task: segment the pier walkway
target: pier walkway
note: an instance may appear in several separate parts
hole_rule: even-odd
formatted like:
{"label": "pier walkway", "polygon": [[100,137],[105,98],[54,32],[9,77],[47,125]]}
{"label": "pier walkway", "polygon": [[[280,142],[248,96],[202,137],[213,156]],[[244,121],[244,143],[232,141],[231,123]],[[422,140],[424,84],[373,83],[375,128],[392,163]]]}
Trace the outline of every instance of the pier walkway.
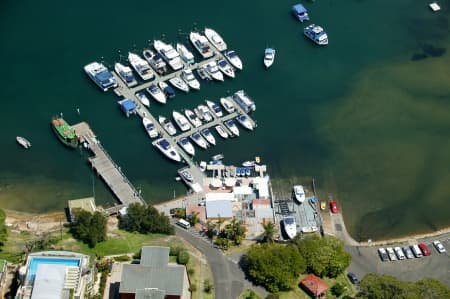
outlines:
{"label": "pier walkway", "polygon": [[117,213],[120,208],[127,206],[132,203],[137,203],[146,204],[140,194],[126,177],[119,167],[108,154],[97,139],[94,133],[86,122],[82,122],[72,126],[81,142],[86,142],[94,155],[93,157],[89,157],[88,159],[92,167],[108,186],[117,198],[121,205],[119,205],[107,210],[110,214]]}

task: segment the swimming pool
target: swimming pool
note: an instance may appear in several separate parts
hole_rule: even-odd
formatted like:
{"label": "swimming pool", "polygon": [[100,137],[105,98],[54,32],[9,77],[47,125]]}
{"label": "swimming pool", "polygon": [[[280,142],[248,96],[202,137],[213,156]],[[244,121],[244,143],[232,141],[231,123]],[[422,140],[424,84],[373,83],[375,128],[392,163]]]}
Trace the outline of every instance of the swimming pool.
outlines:
{"label": "swimming pool", "polygon": [[39,264],[51,264],[58,265],[75,266],[79,266],[80,262],[80,259],[74,258],[73,259],[69,258],[61,258],[55,257],[51,258],[41,257],[32,257],[30,261],[29,267],[28,269],[27,280],[30,281],[34,281],[35,275]]}

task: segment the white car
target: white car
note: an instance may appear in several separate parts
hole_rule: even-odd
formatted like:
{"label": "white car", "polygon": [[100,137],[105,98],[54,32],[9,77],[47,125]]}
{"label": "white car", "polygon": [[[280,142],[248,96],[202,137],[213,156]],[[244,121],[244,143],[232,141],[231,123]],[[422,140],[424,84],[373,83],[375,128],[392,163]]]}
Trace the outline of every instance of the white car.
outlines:
{"label": "white car", "polygon": [[399,260],[404,260],[406,258],[405,255],[400,247],[395,247],[394,250]]}
{"label": "white car", "polygon": [[447,251],[446,250],[442,244],[439,240],[437,240],[433,242],[433,244],[439,253],[443,253]]}
{"label": "white car", "polygon": [[387,247],[386,250],[388,254],[390,260],[393,261],[397,260],[397,258],[395,254],[393,249],[391,247]]}

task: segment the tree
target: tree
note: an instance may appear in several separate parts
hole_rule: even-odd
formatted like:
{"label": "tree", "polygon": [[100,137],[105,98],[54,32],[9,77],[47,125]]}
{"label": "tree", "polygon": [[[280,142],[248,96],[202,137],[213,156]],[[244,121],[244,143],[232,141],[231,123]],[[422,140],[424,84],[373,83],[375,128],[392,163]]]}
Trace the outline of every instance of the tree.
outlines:
{"label": "tree", "polygon": [[106,240],[106,229],[107,221],[106,217],[99,212],[96,212],[93,214],[84,210],[78,209],[73,210],[74,217],[74,221],[71,225],[70,231],[75,238],[80,240],[87,244],[92,248],[96,246],[96,244],[105,240]]}
{"label": "tree", "polygon": [[217,235],[217,231],[216,226],[214,223],[209,220],[208,220],[206,224],[206,233],[207,237],[211,239],[216,235]]}
{"label": "tree", "polygon": [[199,213],[194,211],[194,213],[193,211],[190,217],[189,220],[191,226],[195,226],[195,224],[199,222]]}
{"label": "tree", "polygon": [[266,244],[253,245],[248,251],[245,257],[245,264],[248,274],[255,282],[260,284],[267,288],[270,292],[276,293],[277,292],[291,289],[295,284],[296,286],[298,276],[306,270],[306,263],[304,259],[300,254],[296,246],[290,245],[284,245],[269,243],[264,243]]}
{"label": "tree", "polygon": [[345,288],[342,284],[338,283],[335,283],[331,288],[331,292],[334,296],[339,297],[345,292]]}
{"label": "tree", "polygon": [[119,228],[132,232],[138,232],[144,234],[153,233],[172,234],[176,233],[174,227],[170,224],[170,220],[163,213],[159,213],[153,206],[145,206],[141,204],[137,203],[133,203],[128,206],[127,214],[121,217],[119,221]]}
{"label": "tree", "polygon": [[227,224],[224,229],[220,232],[219,237],[227,239],[234,243],[236,245],[240,245],[245,236],[246,230],[246,229],[243,225],[243,221],[237,221],[235,217],[234,216],[231,222],[232,223]]}
{"label": "tree", "polygon": [[270,221],[262,223],[263,230],[264,230],[263,234],[263,238],[265,242],[270,242],[270,243],[274,241],[275,227],[274,223]]}
{"label": "tree", "polygon": [[190,259],[189,253],[185,250],[181,250],[178,252],[177,259],[177,263],[179,264],[186,265],[189,261],[189,257]]}

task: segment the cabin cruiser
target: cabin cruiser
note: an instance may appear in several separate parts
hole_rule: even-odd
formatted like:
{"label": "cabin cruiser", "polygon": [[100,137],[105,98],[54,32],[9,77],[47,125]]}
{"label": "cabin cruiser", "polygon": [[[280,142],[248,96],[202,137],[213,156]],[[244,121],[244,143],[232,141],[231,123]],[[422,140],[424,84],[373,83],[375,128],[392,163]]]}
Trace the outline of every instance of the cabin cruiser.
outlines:
{"label": "cabin cruiser", "polygon": [[176,96],[174,89],[168,85],[168,84],[163,81],[160,81],[158,84],[158,85],[162,91],[163,91],[167,98],[172,98]]}
{"label": "cabin cruiser", "polygon": [[31,142],[26,139],[25,137],[17,136],[16,135],[16,140],[20,145],[26,149],[29,149],[27,148],[31,147]]}
{"label": "cabin cruiser", "polygon": [[150,102],[148,98],[145,93],[146,92],[140,91],[135,94],[137,99],[145,106],[148,107],[150,107]]}
{"label": "cabin cruiser", "polygon": [[253,100],[246,94],[244,90],[240,90],[236,92],[235,92],[232,97],[235,102],[245,111],[247,112],[254,111],[256,110],[256,106]]}
{"label": "cabin cruiser", "polygon": [[172,122],[168,119],[162,116],[159,116],[158,120],[159,122],[162,126],[167,132],[168,134],[172,136],[175,135],[177,131],[176,130]]}
{"label": "cabin cruiser", "polygon": [[248,117],[242,114],[241,114],[237,116],[236,119],[243,127],[249,130],[253,130],[253,126]]}
{"label": "cabin cruiser", "polygon": [[197,32],[191,32],[189,36],[190,40],[193,45],[202,56],[203,58],[207,58],[211,57],[215,54],[214,53],[209,42],[206,37],[202,35]]}
{"label": "cabin cruiser", "polygon": [[143,125],[147,132],[150,138],[155,138],[158,136],[158,132],[155,127],[152,121],[146,117],[143,117],[142,121]]}
{"label": "cabin cruiser", "polygon": [[231,51],[227,51],[224,55],[233,66],[238,69],[241,70],[243,69],[243,65],[241,60],[237,54],[234,50],[229,50]]}
{"label": "cabin cruiser", "polygon": [[179,70],[183,68],[183,64],[180,57],[178,52],[174,49],[172,45],[168,44],[165,43],[160,40],[155,40],[153,45],[155,49],[169,65],[173,70]]}
{"label": "cabin cruiser", "polygon": [[236,136],[239,136],[239,130],[235,123],[232,119],[225,121],[224,124],[231,132],[232,133]]}
{"label": "cabin cruiser", "polygon": [[184,91],[185,92],[189,92],[189,86],[179,77],[176,76],[170,79],[169,78],[169,83],[170,83],[175,87],[180,90]]}
{"label": "cabin cruiser", "polygon": [[205,35],[212,45],[220,51],[224,51],[227,49],[227,45],[224,41],[222,37],[214,30],[210,28],[205,28],[204,33],[206,34]]}
{"label": "cabin cruiser", "polygon": [[206,71],[204,67],[199,67],[196,69],[197,73],[202,80],[208,80],[206,81],[212,80],[211,77]]}
{"label": "cabin cruiser", "polygon": [[198,108],[198,110],[200,114],[202,117],[201,117],[205,122],[209,122],[213,120],[213,117],[210,111],[207,106],[203,105],[199,105]]}
{"label": "cabin cruiser", "polygon": [[150,65],[159,75],[164,75],[167,71],[167,65],[160,54],[154,52],[150,49],[147,48],[143,50],[143,55]]}
{"label": "cabin cruiser", "polygon": [[215,145],[216,143],[216,142],[215,138],[209,130],[208,128],[205,128],[201,130],[201,133],[203,136],[210,144]]}
{"label": "cabin cruiser", "polygon": [[296,18],[298,20],[301,22],[306,21],[304,20],[309,20],[309,16],[307,11],[305,7],[301,4],[297,4],[292,7],[292,12],[293,14]]}
{"label": "cabin cruiser", "polygon": [[210,110],[214,113],[216,117],[222,117],[223,115],[222,109],[221,109],[219,105],[211,101],[207,100],[206,99],[206,103]]}
{"label": "cabin cruiser", "polygon": [[224,59],[219,59],[217,62],[218,67],[221,72],[227,76],[231,78],[233,78],[235,77],[235,73],[231,65]]}
{"label": "cabin cruiser", "polygon": [[328,43],[328,38],[327,34],[323,29],[321,26],[318,26],[314,24],[312,24],[304,28],[304,35],[306,36],[314,42],[319,45],[327,45]]}
{"label": "cabin cruiser", "polygon": [[133,73],[131,68],[120,63],[115,63],[115,71],[117,74],[125,84],[129,87],[131,87],[137,85],[137,81]]}
{"label": "cabin cruiser", "polygon": [[135,53],[129,52],[128,59],[128,60],[132,66],[139,75],[143,80],[149,80],[154,78],[154,74],[148,62]]}
{"label": "cabin cruiser", "polygon": [[201,133],[195,132],[190,137],[198,146],[204,149],[206,149],[208,147],[208,143],[206,141],[200,134]]}
{"label": "cabin cruiser", "polygon": [[305,194],[304,189],[302,185],[295,185],[293,188],[294,195],[297,202],[301,204],[302,203],[305,201]]}
{"label": "cabin cruiser", "polygon": [[151,143],[156,147],[167,157],[175,161],[179,162],[181,161],[181,157],[174,147],[170,145],[170,144],[167,140],[163,138],[160,138],[156,140]]}
{"label": "cabin cruiser", "polygon": [[177,52],[179,53],[182,60],[188,64],[194,64],[195,62],[194,56],[191,51],[188,50],[183,44],[179,43],[177,43],[176,48]]}
{"label": "cabin cruiser", "polygon": [[83,67],[86,73],[91,79],[95,83],[102,89],[100,90],[106,91],[110,88],[113,88],[117,87],[117,82],[115,78],[107,68],[101,63],[96,62],[92,62]]}
{"label": "cabin cruiser", "polygon": [[229,113],[231,113],[235,111],[235,107],[232,101],[233,100],[231,100],[227,98],[221,98],[220,101],[221,104],[225,110]]}
{"label": "cabin cruiser", "polygon": [[186,169],[183,170],[179,172],[180,176],[184,178],[187,181],[191,183],[193,182],[193,177],[191,173]]}
{"label": "cabin cruiser", "polygon": [[160,103],[165,104],[167,99],[166,98],[166,97],[162,90],[156,84],[152,83],[146,90],[154,99]]}
{"label": "cabin cruiser", "polygon": [[192,128],[189,122],[185,116],[180,113],[176,111],[173,111],[172,115],[176,123],[180,128],[183,132],[187,131]]}
{"label": "cabin cruiser", "polygon": [[188,120],[192,123],[194,127],[200,127],[202,124],[201,120],[200,120],[192,110],[186,109],[184,112],[184,113]]}
{"label": "cabin cruiser", "polygon": [[229,135],[221,124],[217,125],[216,124],[215,128],[217,132],[222,138],[226,139],[230,136]]}
{"label": "cabin cruiser", "polygon": [[264,61],[263,61],[266,68],[268,68],[273,64],[275,57],[275,55],[276,51],[274,49],[270,48],[266,48],[264,54]]}
{"label": "cabin cruiser", "polygon": [[190,141],[185,137],[183,137],[178,140],[178,144],[189,154],[192,156],[196,155],[195,154],[195,150],[194,147]]}
{"label": "cabin cruiser", "polygon": [[220,71],[215,61],[211,61],[205,65],[205,68],[208,74],[214,79],[219,81],[223,81],[224,80],[223,75]]}
{"label": "cabin cruiser", "polygon": [[282,221],[284,230],[289,239],[293,239],[296,236],[297,232],[296,224],[295,219],[293,216],[285,216]]}
{"label": "cabin cruiser", "polygon": [[180,77],[190,88],[198,90],[200,89],[200,83],[195,77],[191,69],[185,69],[181,72]]}

